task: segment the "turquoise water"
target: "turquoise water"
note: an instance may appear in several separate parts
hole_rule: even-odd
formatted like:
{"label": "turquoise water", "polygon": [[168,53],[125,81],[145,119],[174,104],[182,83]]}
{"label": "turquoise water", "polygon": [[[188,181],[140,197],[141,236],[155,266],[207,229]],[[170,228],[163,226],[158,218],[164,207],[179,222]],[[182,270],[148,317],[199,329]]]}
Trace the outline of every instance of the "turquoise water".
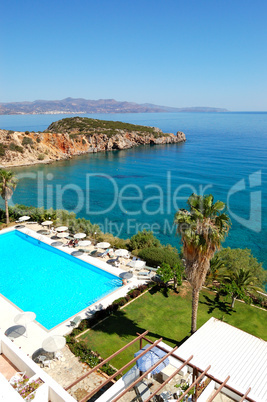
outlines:
{"label": "turquoise water", "polygon": [[6,234],[0,235],[0,251],[1,259],[0,282],[0,292],[23,311],[32,311],[36,313],[36,320],[49,330],[121,286],[121,280],[110,274],[65,253],[17,231],[13,231]]}
{"label": "turquoise water", "polygon": [[[49,165],[41,165],[16,169],[21,179],[12,201],[28,205],[62,207],[70,210],[75,209],[81,200],[78,216],[83,216],[101,225],[103,229],[124,238],[129,237],[142,228],[154,229],[156,236],[164,243],[180,246],[179,239],[175,235],[175,229],[172,225],[175,210],[186,205],[185,199],[194,191],[199,193],[203,187],[206,193],[212,193],[215,197],[228,203],[232,226],[224,246],[247,248],[267,267],[267,182],[266,178],[267,136],[267,113],[182,113],[176,114],[162,113],[151,114],[86,115],[92,117],[160,127],[164,132],[174,132],[181,130],[186,134],[187,142],[183,144],[159,146],[143,146],[129,150],[87,155]],[[33,116],[0,116],[0,127],[17,130],[44,130],[51,122],[67,116],[63,115],[38,115]],[[89,190],[87,184],[89,174],[95,174],[90,180]],[[103,174],[110,175],[113,181],[104,177]],[[78,187],[70,189],[72,184]]]}

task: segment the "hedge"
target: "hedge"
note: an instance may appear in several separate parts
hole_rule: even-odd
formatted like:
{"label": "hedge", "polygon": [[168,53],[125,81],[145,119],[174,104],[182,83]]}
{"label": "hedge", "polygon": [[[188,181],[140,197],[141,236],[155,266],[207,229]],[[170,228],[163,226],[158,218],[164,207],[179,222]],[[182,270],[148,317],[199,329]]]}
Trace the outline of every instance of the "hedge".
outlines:
{"label": "hedge", "polygon": [[141,259],[145,261],[148,266],[155,267],[161,266],[162,262],[163,263],[169,264],[172,268],[173,267],[177,264],[181,264],[181,261],[179,256],[176,252],[165,247],[149,247],[151,248],[146,248],[139,251],[138,255]]}

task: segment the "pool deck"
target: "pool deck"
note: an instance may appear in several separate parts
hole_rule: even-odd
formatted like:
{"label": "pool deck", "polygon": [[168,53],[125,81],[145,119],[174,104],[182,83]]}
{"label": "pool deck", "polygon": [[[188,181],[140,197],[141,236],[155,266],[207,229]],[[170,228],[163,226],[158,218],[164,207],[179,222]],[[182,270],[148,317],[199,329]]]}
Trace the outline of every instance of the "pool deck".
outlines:
{"label": "pool deck", "polygon": [[[101,308],[105,308],[118,298],[126,295],[129,290],[145,282],[145,281],[138,279],[134,276],[127,285],[121,287],[95,303],[66,320],[49,331],[36,321],[32,322],[27,325],[27,337],[25,333],[13,339],[13,342],[23,350],[27,355],[31,356],[38,349],[42,347],[42,343],[44,339],[51,335],[65,335],[71,332],[70,320],[78,315],[84,318],[88,318],[101,304]],[[4,332],[11,327],[15,326],[14,317],[23,311],[16,306],[2,295],[0,295],[0,329]],[[120,273],[125,272],[125,270],[111,266],[101,259],[89,256],[85,253],[74,257],[93,265],[118,277]],[[17,230],[50,245],[54,240],[47,236],[38,234],[35,228],[25,225],[25,227],[21,229],[16,229],[13,227],[2,230],[0,234],[4,234],[13,230]],[[68,254],[72,254],[76,250],[72,248],[59,246],[58,249]],[[40,225],[37,225],[37,230],[40,229]]]}

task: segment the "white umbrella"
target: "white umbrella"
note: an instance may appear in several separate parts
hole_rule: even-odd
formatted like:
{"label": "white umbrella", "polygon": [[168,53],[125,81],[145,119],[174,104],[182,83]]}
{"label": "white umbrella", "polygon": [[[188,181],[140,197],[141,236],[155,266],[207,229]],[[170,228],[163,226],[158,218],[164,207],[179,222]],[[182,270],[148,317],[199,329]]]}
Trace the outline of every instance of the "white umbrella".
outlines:
{"label": "white umbrella", "polygon": [[142,268],[146,265],[145,261],[140,260],[136,260],[134,261],[130,261],[129,266],[131,266],[133,268],[138,269]]}
{"label": "white umbrella", "polygon": [[29,311],[27,312],[23,312],[15,316],[14,321],[16,323],[25,327],[26,329],[26,337],[27,335],[27,324],[35,320],[36,316],[37,315],[33,312],[29,312]]}
{"label": "white umbrella", "polygon": [[65,238],[69,236],[69,233],[67,232],[61,232],[57,234],[57,237],[61,238]]}
{"label": "white umbrella", "polygon": [[86,247],[90,245],[91,245],[91,241],[87,240],[82,240],[80,241],[79,241],[78,245],[82,247]]}
{"label": "white umbrella", "polygon": [[19,218],[20,219],[18,220],[22,222],[30,219],[30,216],[23,216]]}
{"label": "white umbrella", "polygon": [[58,350],[62,349],[66,344],[66,338],[62,336],[58,335],[52,335],[54,336],[50,336],[43,341],[42,346],[42,347],[45,351],[54,353],[55,352]]}
{"label": "white umbrella", "polygon": [[56,231],[60,232],[64,232],[64,231],[68,230],[68,227],[64,226],[62,226],[57,228],[56,227]]}
{"label": "white umbrella", "polygon": [[78,233],[74,235],[74,238],[77,239],[82,239],[86,237],[86,234],[84,233]]}
{"label": "white umbrella", "polygon": [[96,246],[99,248],[105,249],[110,247],[110,243],[106,242],[100,242],[99,244],[98,242]]}
{"label": "white umbrella", "polygon": [[124,257],[128,256],[128,250],[124,249],[119,249],[115,251],[115,255],[119,257]]}
{"label": "white umbrella", "polygon": [[54,222],[52,221],[47,220],[47,221],[42,222],[41,225],[45,226],[49,226]]}

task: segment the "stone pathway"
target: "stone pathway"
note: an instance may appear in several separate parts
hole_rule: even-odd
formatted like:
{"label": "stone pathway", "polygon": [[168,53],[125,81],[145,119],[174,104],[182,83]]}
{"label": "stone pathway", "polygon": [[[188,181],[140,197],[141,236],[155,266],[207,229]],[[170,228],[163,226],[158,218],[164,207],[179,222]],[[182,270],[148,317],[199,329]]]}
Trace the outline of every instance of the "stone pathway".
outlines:
{"label": "stone pathway", "polygon": [[[63,358],[60,360],[56,360],[51,363],[50,367],[44,367],[43,369],[56,381],[63,387],[65,387],[77,379],[84,374],[90,370],[87,364],[79,362],[78,358],[71,352],[67,346],[61,351]],[[78,401],[83,398],[86,394],[97,387],[105,381],[106,377],[100,373],[95,372],[80,382],[69,390],[68,392]],[[94,397],[89,400],[94,402]]]}

